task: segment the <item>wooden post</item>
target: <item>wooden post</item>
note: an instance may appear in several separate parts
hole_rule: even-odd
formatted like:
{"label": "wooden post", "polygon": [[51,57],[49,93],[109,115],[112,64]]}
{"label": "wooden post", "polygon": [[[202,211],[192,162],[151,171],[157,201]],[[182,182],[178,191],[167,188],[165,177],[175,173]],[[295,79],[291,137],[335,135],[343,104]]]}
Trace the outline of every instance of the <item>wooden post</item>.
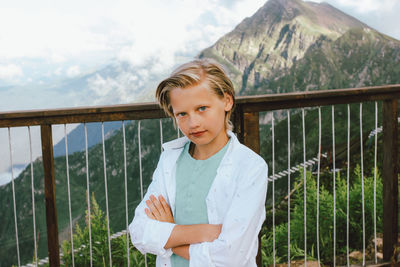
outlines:
{"label": "wooden post", "polygon": [[[243,128],[241,129],[242,139],[243,144],[250,148],[255,152],[259,154],[260,152],[260,147],[259,124],[259,115],[258,111],[253,113],[243,113],[242,125]],[[258,237],[258,244],[259,242],[258,250],[256,258],[256,262],[257,266],[261,266],[261,230]]]}
{"label": "wooden post", "polygon": [[243,143],[254,151],[259,154],[260,152],[260,146],[259,125],[259,115],[258,111],[253,113],[244,113],[243,116],[243,128],[242,132],[243,136]]}
{"label": "wooden post", "polygon": [[237,135],[237,137],[242,144],[243,142],[243,136],[242,132],[243,126],[243,112],[241,106],[242,105],[236,105],[236,106],[231,116],[231,120],[234,126],[233,132],[234,131]]}
{"label": "wooden post", "polygon": [[383,113],[383,168],[382,172],[383,186],[383,257],[384,261],[396,261],[396,250],[398,234],[398,152],[398,123],[397,119],[398,115],[398,102],[397,98],[392,100],[385,100],[383,103],[382,115]]}
{"label": "wooden post", "polygon": [[52,130],[51,125],[41,125],[42,158],[43,159],[44,175],[45,194],[46,208],[46,218],[48,241],[48,250],[49,260],[50,266],[60,266],[59,246],[58,231],[58,225],[56,203],[55,178],[54,171],[53,149],[52,136]]}

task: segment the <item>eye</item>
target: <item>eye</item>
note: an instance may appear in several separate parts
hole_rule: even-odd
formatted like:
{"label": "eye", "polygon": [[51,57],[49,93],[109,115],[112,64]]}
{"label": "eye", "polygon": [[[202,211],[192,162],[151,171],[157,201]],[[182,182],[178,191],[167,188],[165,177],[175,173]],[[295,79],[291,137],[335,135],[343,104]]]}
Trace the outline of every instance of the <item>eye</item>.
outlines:
{"label": "eye", "polygon": [[186,113],[184,112],[179,112],[181,113],[177,113],[176,116],[177,117],[182,117],[186,115]]}
{"label": "eye", "polygon": [[205,111],[207,107],[205,106],[201,106],[200,108],[199,106],[199,111]]}

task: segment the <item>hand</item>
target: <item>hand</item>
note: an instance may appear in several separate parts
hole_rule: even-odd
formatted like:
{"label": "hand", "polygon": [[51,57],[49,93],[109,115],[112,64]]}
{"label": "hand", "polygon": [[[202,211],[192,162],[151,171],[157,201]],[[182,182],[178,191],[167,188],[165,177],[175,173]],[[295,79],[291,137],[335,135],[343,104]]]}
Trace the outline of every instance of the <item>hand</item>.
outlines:
{"label": "hand", "polygon": [[221,232],[222,226],[222,224],[204,224],[205,230],[204,228],[203,235],[203,242],[211,242],[218,238]]}
{"label": "hand", "polygon": [[170,207],[162,195],[159,195],[158,200],[154,195],[150,195],[149,199],[145,201],[148,208],[145,208],[145,212],[148,217],[155,220],[163,222],[175,223],[174,220]]}

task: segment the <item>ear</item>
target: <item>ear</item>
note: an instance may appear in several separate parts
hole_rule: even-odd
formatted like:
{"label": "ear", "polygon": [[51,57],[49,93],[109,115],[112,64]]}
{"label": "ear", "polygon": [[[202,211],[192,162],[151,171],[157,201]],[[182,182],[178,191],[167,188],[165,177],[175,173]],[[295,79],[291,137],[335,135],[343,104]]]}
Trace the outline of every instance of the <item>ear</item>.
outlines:
{"label": "ear", "polygon": [[231,95],[230,94],[226,94],[225,93],[224,98],[225,103],[224,110],[227,112],[231,110],[233,106],[233,99]]}

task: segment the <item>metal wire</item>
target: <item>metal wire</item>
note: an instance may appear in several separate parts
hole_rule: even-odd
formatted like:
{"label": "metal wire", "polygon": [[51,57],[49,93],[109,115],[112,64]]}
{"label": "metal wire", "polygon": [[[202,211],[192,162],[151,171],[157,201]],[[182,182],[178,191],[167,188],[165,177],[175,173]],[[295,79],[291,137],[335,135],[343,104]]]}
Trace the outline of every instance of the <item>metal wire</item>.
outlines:
{"label": "metal wire", "polygon": [[32,204],[33,220],[34,240],[34,254],[35,260],[34,258],[35,264],[36,267],[38,264],[37,246],[36,233],[36,225],[35,210],[35,206],[34,187],[34,180],[33,165],[32,146],[32,140],[31,135],[30,126],[28,126],[28,130],[30,149],[30,159],[31,175],[31,179],[32,199]]}
{"label": "metal wire", "polygon": [[[273,215],[272,219],[273,223],[273,266],[275,267],[276,265],[276,250],[275,243],[275,179],[272,179],[272,211]],[[272,113],[272,174],[274,178],[275,176],[275,153],[274,138],[275,140],[274,131],[274,113]]]}
{"label": "metal wire", "polygon": [[71,206],[70,187],[69,166],[68,157],[68,140],[66,128],[66,124],[64,124],[64,133],[65,149],[66,165],[67,183],[68,201],[69,213],[70,229],[71,247],[72,261],[72,265],[73,267],[75,266],[74,259],[74,251],[73,234],[73,230],[71,210]]}
{"label": "metal wire", "polygon": [[306,189],[306,154],[305,125],[305,112],[303,107],[302,109],[302,121],[303,141],[303,160],[304,164],[303,171],[303,177],[304,195],[303,193],[304,199],[304,263],[305,267],[307,266],[307,237],[306,210],[307,207],[306,202],[306,198],[307,194]]}
{"label": "metal wire", "polygon": [[362,198],[362,215],[363,235],[363,266],[365,266],[365,216],[364,197],[364,184],[363,165],[363,145],[362,120],[362,103],[360,103],[360,138],[361,158],[361,178]]}
{"label": "metal wire", "polygon": [[112,262],[111,245],[110,235],[109,218],[108,196],[107,178],[106,167],[106,162],[105,147],[104,128],[104,122],[102,122],[102,140],[103,156],[104,176],[105,188],[106,206],[107,226],[107,234],[108,242],[109,260],[110,266],[112,266]]}
{"label": "metal wire", "polygon": [[334,106],[332,106],[332,144],[333,168],[333,221],[333,265],[336,266],[336,185],[335,187],[336,179],[336,175],[335,156],[335,134],[334,115]]}
{"label": "metal wire", "polygon": [[122,121],[123,139],[123,146],[124,160],[124,164],[125,192],[125,200],[126,210],[125,208],[126,214],[126,228],[127,232],[126,237],[126,243],[127,261],[127,266],[130,266],[129,247],[129,236],[128,231],[129,233],[128,214],[128,204],[127,179],[127,165],[126,146],[126,142],[125,125],[125,121]]}
{"label": "metal wire", "polygon": [[320,184],[320,169],[321,149],[321,109],[322,108],[318,107],[318,123],[319,127],[318,144],[318,157],[317,176],[317,225],[316,229],[317,235],[317,252],[318,266],[320,267],[320,253],[319,234],[319,190]]}
{"label": "metal wire", "polygon": [[[376,187],[377,167],[377,134],[375,134],[375,140],[374,159],[374,250],[375,262],[377,265],[377,244],[376,221]],[[378,130],[378,105],[376,101],[375,103],[375,132],[379,131]]]}
{"label": "metal wire", "polygon": [[348,116],[347,135],[347,208],[346,227],[346,243],[347,249],[346,247],[347,261],[347,266],[350,266],[349,251],[349,204],[350,176],[350,106],[349,104],[347,105],[348,111]]}
{"label": "metal wire", "polygon": [[291,262],[290,253],[290,110],[287,111],[288,121],[288,172],[289,170],[288,175],[288,267],[290,267],[290,260]]}
{"label": "metal wire", "polygon": [[14,216],[15,228],[16,240],[17,252],[18,266],[20,266],[20,253],[19,248],[18,229],[17,223],[16,206],[15,193],[14,176],[13,165],[12,154],[11,135],[10,131],[10,127],[8,127],[9,151],[10,156],[11,172],[12,192],[13,200]]}
{"label": "metal wire", "polygon": [[139,162],[140,180],[141,198],[142,200],[143,198],[143,185],[142,168],[142,162],[141,145],[141,121],[138,121],[138,142],[139,158]]}
{"label": "metal wire", "polygon": [[85,144],[85,152],[86,168],[86,172],[87,192],[87,196],[88,216],[89,233],[89,237],[90,265],[91,267],[93,266],[92,247],[91,225],[91,214],[90,195],[90,191],[89,174],[89,170],[88,151],[87,130],[87,126],[85,122],[84,124]]}
{"label": "metal wire", "polygon": [[[138,121],[138,143],[139,161],[139,165],[140,181],[141,199],[142,200],[144,196],[143,195],[143,185],[142,168],[142,162],[141,145],[141,121]],[[147,256],[145,253],[145,266],[147,267]]]}
{"label": "metal wire", "polygon": [[160,128],[160,147],[162,153],[163,150],[162,146],[163,144],[163,132],[162,119],[159,120]]}

